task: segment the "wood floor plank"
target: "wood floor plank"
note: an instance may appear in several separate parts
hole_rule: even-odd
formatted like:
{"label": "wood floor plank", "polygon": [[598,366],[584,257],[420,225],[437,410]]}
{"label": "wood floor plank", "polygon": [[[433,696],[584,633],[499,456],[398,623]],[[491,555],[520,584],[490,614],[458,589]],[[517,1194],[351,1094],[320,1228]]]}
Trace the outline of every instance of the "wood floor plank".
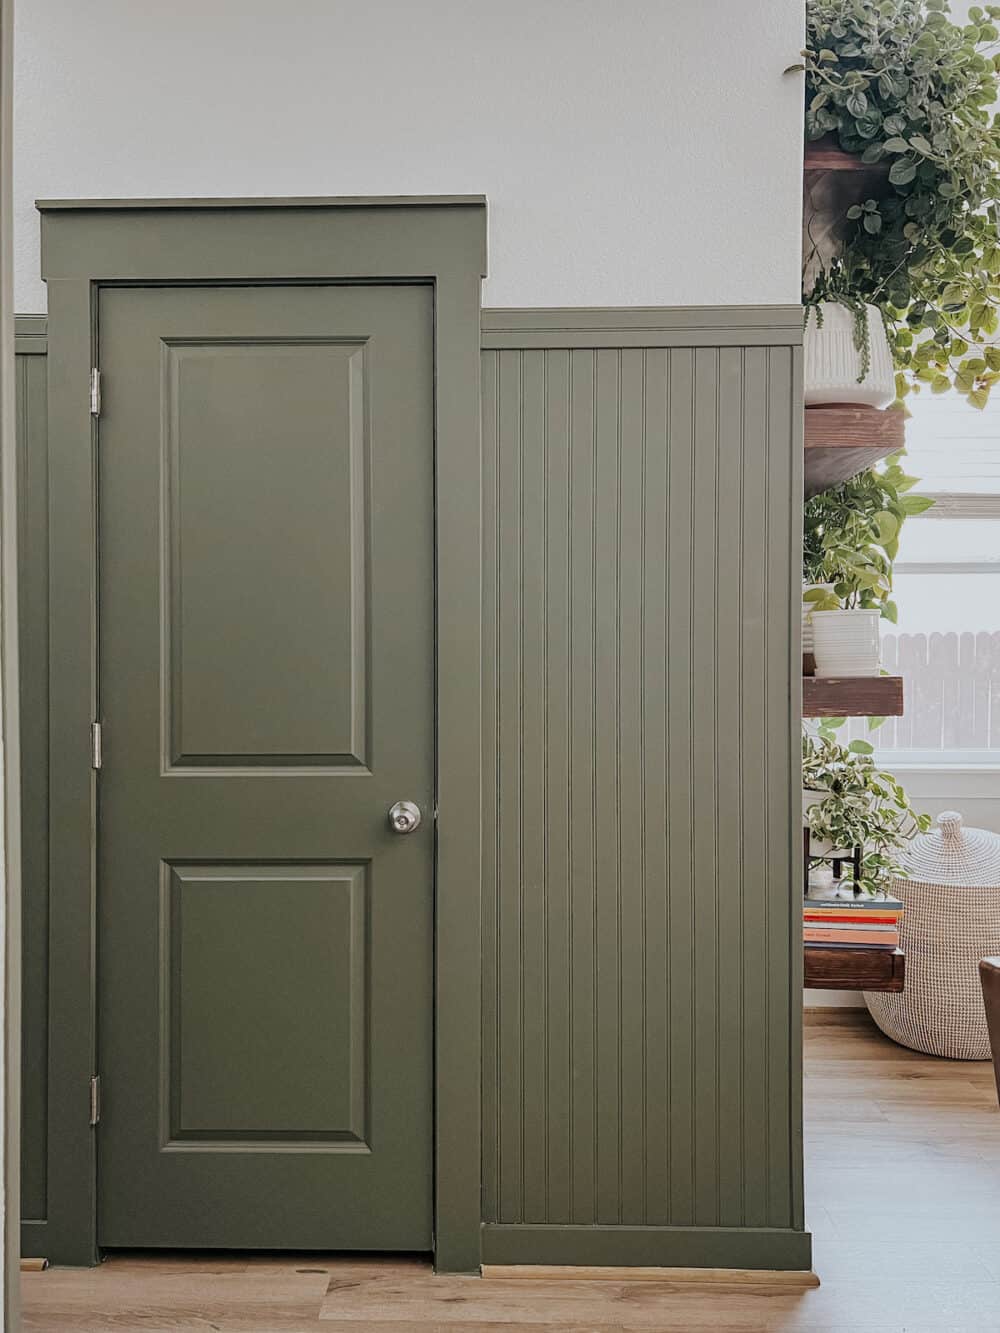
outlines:
{"label": "wood floor plank", "polygon": [[893,1045],[876,1030],[866,1011],[844,1011],[807,1023],[805,1045],[807,1214],[814,1241],[814,1265],[823,1282],[819,1290],[795,1291],[764,1285],[734,1289],[656,1281],[435,1277],[425,1259],[303,1254],[229,1255],[115,1254],[99,1269],[23,1273],[24,1333],[183,1333],[190,1329],[225,1333],[615,1333],[680,1333],[1000,1333],[1000,1118],[989,1063],[942,1061]]}

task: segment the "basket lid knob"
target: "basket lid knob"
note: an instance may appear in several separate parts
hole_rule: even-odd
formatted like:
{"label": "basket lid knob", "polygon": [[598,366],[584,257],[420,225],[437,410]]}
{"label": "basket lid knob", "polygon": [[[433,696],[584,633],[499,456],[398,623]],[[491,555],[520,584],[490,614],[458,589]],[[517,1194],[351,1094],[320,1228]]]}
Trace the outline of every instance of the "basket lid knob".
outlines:
{"label": "basket lid knob", "polygon": [[954,811],[943,811],[937,817],[937,822],[940,828],[943,841],[951,843],[959,841],[961,834],[961,828],[963,820],[961,813]]}

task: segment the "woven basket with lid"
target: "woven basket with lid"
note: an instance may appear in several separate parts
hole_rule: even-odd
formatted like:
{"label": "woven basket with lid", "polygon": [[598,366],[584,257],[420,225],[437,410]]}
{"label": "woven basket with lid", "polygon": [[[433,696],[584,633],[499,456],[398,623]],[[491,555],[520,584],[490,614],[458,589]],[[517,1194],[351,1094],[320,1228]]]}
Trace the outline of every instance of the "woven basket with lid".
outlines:
{"label": "woven basket with lid", "polygon": [[905,990],[900,994],[865,992],[866,1005],[880,1029],[896,1042],[923,1052],[952,1059],[990,1059],[990,1046],[978,973],[978,961],[984,956],[1000,954],[1000,836],[985,830],[964,827],[960,813],[944,812],[938,816],[938,828],[913,839],[902,856],[909,878],[893,880],[891,892],[904,903],[900,934],[906,958]]}

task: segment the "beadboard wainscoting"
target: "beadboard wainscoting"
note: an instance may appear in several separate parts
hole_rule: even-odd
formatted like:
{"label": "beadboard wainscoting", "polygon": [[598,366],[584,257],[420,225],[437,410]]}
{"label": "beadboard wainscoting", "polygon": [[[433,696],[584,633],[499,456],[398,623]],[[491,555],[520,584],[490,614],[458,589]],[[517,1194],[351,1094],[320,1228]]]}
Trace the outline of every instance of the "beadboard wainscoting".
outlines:
{"label": "beadboard wainscoting", "polygon": [[[803,1227],[801,1169],[801,981],[798,751],[801,312],[796,306],[723,310],[485,311],[483,320],[484,706],[483,1262],[808,1269],[811,1243]],[[35,590],[22,598],[25,778],[36,794],[25,802],[25,1029],[24,1254],[52,1253],[47,1219],[70,1201],[54,1197],[47,1043],[61,1039],[48,1023],[49,942],[74,923],[48,920],[46,637],[45,319],[18,320],[23,575]]]}
{"label": "beadboard wainscoting", "polygon": [[483,1024],[484,1262],[809,1267],[811,1242],[803,1227],[801,1141],[801,944],[798,816],[801,310],[778,308],[484,312],[482,354],[484,565],[484,991]]}

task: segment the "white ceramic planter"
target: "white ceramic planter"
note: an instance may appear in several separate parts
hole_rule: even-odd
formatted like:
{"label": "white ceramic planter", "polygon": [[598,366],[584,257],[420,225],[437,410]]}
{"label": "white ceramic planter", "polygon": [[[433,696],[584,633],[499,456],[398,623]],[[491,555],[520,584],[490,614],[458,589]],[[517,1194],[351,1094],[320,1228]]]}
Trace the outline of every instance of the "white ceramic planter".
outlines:
{"label": "white ceramic planter", "polygon": [[804,333],[804,398],[806,405],[846,403],[885,408],[895,400],[895,375],[891,352],[880,312],[874,305],[866,307],[871,352],[869,370],[860,383],[862,357],[854,342],[854,315],[845,306],[825,301],[819,308],[822,312],[822,327],[815,308],[808,309]]}
{"label": "white ceramic planter", "polygon": [[[813,643],[812,616],[814,609],[814,604],[807,602],[803,598],[802,609],[802,653],[813,653]],[[822,584],[803,584],[803,594],[815,588],[821,588],[827,591],[832,591],[833,587],[832,583]]]}
{"label": "white ceramic planter", "polygon": [[[817,857],[834,858],[849,860],[853,855],[853,849],[835,849],[829,840],[816,838],[810,835],[810,854]],[[802,792],[803,814],[811,806],[821,802],[826,796],[826,792],[818,792],[803,788]]]}
{"label": "white ceramic planter", "polygon": [[816,677],[874,677],[879,674],[880,652],[879,610],[850,610],[816,611],[812,613],[813,644]]}

